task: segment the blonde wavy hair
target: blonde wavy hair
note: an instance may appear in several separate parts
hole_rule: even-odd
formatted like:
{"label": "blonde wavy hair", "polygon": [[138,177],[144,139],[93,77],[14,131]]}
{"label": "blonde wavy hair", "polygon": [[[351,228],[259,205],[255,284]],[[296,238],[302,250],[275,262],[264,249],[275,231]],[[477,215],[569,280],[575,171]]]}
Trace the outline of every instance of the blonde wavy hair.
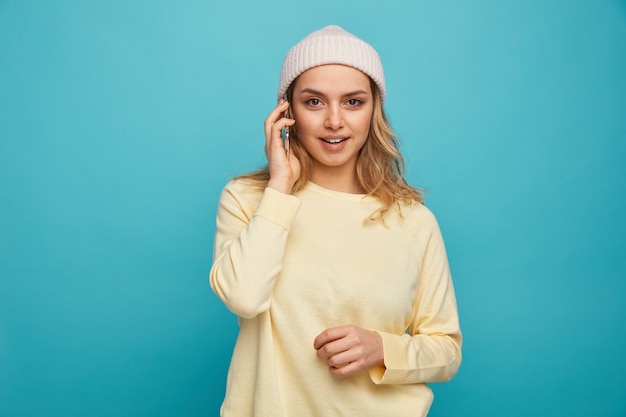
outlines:
{"label": "blonde wavy hair", "polygon": [[[383,216],[394,206],[398,207],[402,204],[409,205],[416,203],[423,203],[423,194],[420,190],[409,185],[405,178],[405,167],[404,160],[399,150],[397,137],[393,130],[384,110],[379,90],[376,84],[370,78],[370,83],[374,100],[373,112],[368,137],[358,156],[356,168],[356,173],[360,186],[365,190],[366,194],[377,198],[381,203],[381,207],[371,214],[367,220],[371,221],[384,220]],[[302,190],[311,177],[312,158],[298,139],[297,122],[290,130],[290,151],[298,156],[301,167],[301,175],[292,187],[292,193]],[[269,169],[267,165],[258,170],[235,178],[250,180],[263,189],[269,180]],[[290,86],[286,94],[290,102],[292,98],[295,80]]]}

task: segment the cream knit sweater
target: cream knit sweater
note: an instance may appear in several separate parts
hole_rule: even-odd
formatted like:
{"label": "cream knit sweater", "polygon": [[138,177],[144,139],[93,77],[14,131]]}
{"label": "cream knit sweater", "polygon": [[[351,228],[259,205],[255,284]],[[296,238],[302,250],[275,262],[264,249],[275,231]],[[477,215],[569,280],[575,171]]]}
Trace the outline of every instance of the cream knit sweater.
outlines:
{"label": "cream knit sweater", "polygon": [[[240,330],[232,358],[221,416],[226,417],[299,417],[372,416],[379,417],[426,416],[434,396],[425,383],[447,381],[455,375],[461,362],[461,338],[455,297],[443,241],[436,220],[429,210],[419,203],[402,209],[402,213],[387,213],[385,222],[363,222],[380,204],[372,197],[331,191],[310,183],[295,195],[286,195],[269,188],[263,190],[237,179],[224,188],[219,202],[213,264],[210,274],[210,286],[228,308],[239,317]],[[379,332],[383,340],[385,365],[344,378],[331,375],[325,362],[317,358],[313,343],[314,338],[327,327],[351,324]]]}

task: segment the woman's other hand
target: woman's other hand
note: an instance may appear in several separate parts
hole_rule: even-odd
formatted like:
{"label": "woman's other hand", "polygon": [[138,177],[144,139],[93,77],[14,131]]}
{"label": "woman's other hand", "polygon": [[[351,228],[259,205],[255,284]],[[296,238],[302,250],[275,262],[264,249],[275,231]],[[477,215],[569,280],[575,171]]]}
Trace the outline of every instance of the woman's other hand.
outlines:
{"label": "woman's other hand", "polygon": [[290,158],[287,157],[281,135],[282,128],[293,126],[296,120],[285,117],[284,115],[289,106],[288,102],[281,99],[276,107],[269,115],[264,123],[266,140],[265,151],[268,163],[270,178],[267,186],[283,193],[290,194],[293,186],[300,174],[300,165],[299,161],[294,153],[290,151]]}
{"label": "woman's other hand", "polygon": [[314,347],[317,351],[318,358],[325,360],[329,366],[330,372],[334,375],[345,377],[360,371],[369,369],[379,365],[384,365],[384,354],[382,338],[377,332],[368,330],[352,325],[347,325],[326,329],[314,339]]}

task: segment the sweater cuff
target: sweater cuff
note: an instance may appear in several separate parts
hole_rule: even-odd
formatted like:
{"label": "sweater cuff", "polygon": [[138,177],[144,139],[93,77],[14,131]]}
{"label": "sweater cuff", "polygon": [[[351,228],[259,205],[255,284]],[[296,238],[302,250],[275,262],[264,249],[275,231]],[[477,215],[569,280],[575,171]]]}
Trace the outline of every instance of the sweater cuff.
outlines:
{"label": "sweater cuff", "polygon": [[408,372],[408,365],[406,359],[407,355],[406,350],[406,344],[403,342],[397,343],[403,336],[377,331],[381,337],[383,342],[384,356],[384,366],[377,366],[369,370],[369,374],[372,381],[376,384],[392,384],[404,382]]}
{"label": "sweater cuff", "polygon": [[285,194],[268,187],[269,188],[265,188],[263,196],[257,209],[254,215],[255,216],[261,217],[282,227],[286,230],[290,230],[291,225],[301,205],[301,201],[293,195]]}

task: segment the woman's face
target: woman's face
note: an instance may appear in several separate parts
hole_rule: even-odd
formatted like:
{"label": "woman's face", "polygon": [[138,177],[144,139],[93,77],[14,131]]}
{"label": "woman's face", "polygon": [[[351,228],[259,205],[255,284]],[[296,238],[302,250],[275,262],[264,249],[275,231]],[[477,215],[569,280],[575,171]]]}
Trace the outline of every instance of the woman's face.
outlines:
{"label": "woman's face", "polygon": [[321,175],[355,175],[358,154],[368,137],[374,104],[369,77],[357,69],[342,65],[325,65],[312,68],[302,73],[295,82],[292,97],[292,107],[297,126],[298,138],[313,159],[312,180]]}

